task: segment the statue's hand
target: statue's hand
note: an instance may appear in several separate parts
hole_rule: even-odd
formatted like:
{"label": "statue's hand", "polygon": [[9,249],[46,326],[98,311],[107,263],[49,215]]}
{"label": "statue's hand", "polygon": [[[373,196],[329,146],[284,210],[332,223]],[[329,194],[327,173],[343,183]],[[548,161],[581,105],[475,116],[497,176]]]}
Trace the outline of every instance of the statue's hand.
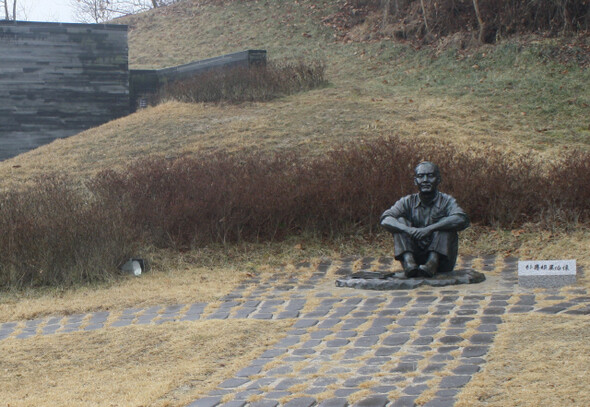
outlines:
{"label": "statue's hand", "polygon": [[422,240],[426,238],[432,234],[432,231],[427,227],[423,228],[414,228],[410,234],[413,239],[418,240]]}

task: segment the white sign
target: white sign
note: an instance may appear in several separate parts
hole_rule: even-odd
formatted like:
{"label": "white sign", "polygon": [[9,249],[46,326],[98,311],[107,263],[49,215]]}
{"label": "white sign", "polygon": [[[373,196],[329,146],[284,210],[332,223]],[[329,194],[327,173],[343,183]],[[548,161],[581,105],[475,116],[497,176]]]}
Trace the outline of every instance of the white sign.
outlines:
{"label": "white sign", "polygon": [[565,276],[576,275],[576,259],[572,260],[548,260],[526,261],[518,261],[518,276],[534,276],[561,275]]}

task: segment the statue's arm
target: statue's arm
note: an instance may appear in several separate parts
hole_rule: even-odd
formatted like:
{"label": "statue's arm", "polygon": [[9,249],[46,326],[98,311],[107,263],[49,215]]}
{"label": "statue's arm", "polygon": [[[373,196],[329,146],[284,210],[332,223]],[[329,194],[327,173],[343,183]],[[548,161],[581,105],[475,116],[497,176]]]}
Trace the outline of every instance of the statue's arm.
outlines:
{"label": "statue's arm", "polygon": [[381,222],[381,226],[390,232],[395,233],[402,233],[400,232],[410,233],[414,228],[405,224],[401,222],[396,218],[390,215],[382,216]]}
{"label": "statue's arm", "polygon": [[469,226],[469,220],[467,216],[462,214],[454,214],[449,216],[448,216],[441,219],[437,222],[431,225],[427,226],[430,232],[441,231],[461,231]]}

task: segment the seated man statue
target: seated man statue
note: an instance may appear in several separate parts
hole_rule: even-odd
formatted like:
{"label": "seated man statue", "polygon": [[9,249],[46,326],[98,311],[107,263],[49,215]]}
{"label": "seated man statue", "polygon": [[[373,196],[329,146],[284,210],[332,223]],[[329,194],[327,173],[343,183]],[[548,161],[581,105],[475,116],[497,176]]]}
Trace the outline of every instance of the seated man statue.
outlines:
{"label": "seated man statue", "polygon": [[454,268],[458,251],[458,231],[465,229],[469,226],[469,220],[466,214],[458,205],[453,197],[438,191],[438,186],[441,180],[438,166],[430,162],[422,162],[415,168],[414,183],[419,188],[419,193],[406,196],[397,201],[392,207],[384,212],[381,218],[381,225],[393,234],[395,259],[401,262],[406,277],[414,277],[421,275],[428,277],[432,277],[437,273],[450,271]]}

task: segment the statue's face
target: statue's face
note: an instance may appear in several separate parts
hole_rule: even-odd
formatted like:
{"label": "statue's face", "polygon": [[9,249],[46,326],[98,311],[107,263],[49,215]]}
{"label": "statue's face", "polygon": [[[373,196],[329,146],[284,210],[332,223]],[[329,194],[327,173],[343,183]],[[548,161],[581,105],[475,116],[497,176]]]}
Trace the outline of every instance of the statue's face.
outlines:
{"label": "statue's face", "polygon": [[432,164],[426,163],[418,165],[415,170],[414,182],[418,187],[421,193],[431,193],[436,191],[440,182],[440,177],[437,175],[435,167]]}

